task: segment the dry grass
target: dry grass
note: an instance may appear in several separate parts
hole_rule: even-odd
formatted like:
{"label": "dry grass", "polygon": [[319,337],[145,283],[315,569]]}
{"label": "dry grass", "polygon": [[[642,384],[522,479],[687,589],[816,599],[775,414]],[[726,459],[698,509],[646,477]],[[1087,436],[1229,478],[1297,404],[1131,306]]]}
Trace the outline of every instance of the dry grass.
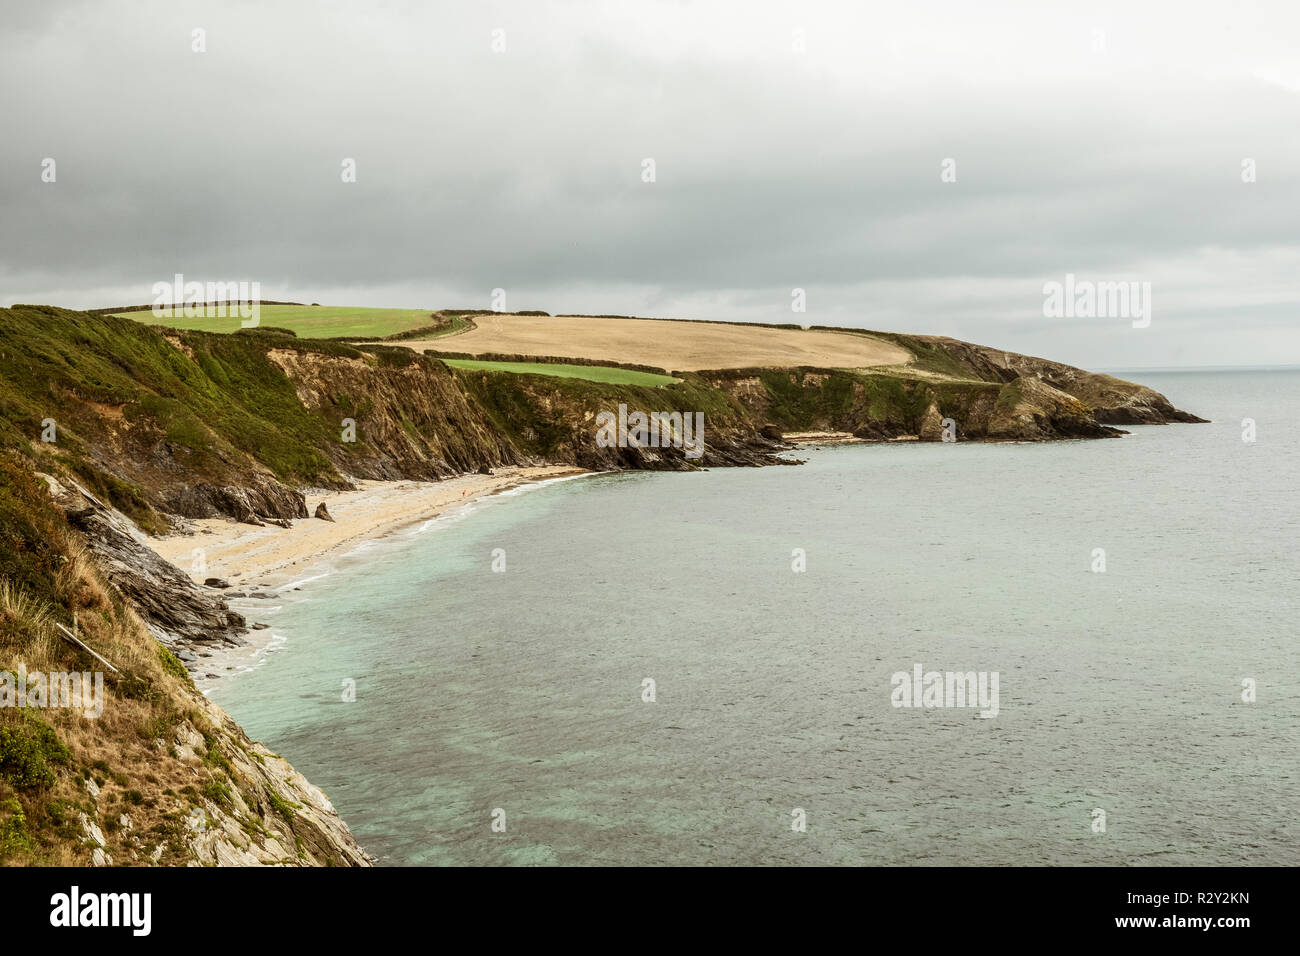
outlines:
{"label": "dry grass", "polygon": [[53,606],[22,590],[8,579],[0,579],[0,646],[9,651],[18,650],[43,662],[52,659],[55,648],[54,628],[55,616]]}
{"label": "dry grass", "polygon": [[[183,707],[195,691],[183,672],[165,665],[161,650],[134,612],[111,594],[85,547],[69,534],[56,582],[76,616],[78,637],[121,669],[121,674],[104,673],[103,713],[94,718],[72,708],[0,707],[0,729],[23,735],[40,734],[42,726],[51,728],[69,752],[69,760],[59,764],[52,786],[19,786],[0,773],[0,836],[9,825],[10,840],[0,839],[0,862],[23,865],[85,865],[93,849],[82,832],[80,814],[99,820],[115,864],[146,863],[153,846],[164,846],[162,862],[185,862],[185,818],[191,808],[203,805],[203,791],[217,781],[226,786],[219,730],[196,708]],[[103,666],[55,631],[58,609],[5,580],[0,580],[0,668],[14,673],[103,672]],[[177,741],[195,738],[195,732],[216,742],[178,753]],[[130,815],[131,829],[118,828],[121,815]],[[99,787],[99,798],[92,798],[87,780]],[[16,816],[25,826],[14,830]],[[16,800],[22,817],[12,812]]]}

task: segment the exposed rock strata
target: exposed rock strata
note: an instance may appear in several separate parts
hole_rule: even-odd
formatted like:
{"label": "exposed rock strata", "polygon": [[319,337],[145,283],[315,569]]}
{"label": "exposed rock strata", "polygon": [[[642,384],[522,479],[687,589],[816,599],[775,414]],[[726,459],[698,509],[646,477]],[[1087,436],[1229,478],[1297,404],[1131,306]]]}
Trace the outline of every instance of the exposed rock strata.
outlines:
{"label": "exposed rock strata", "polygon": [[188,518],[206,518],[226,516],[251,524],[280,520],[309,517],[303,493],[287,487],[272,479],[266,479],[254,486],[219,486],[208,483],[199,483],[172,489],[162,493],[161,502],[166,511]]}
{"label": "exposed rock strata", "polygon": [[130,601],[152,633],[167,646],[177,649],[215,643],[242,645],[247,621],[231,609],[220,594],[195,584],[188,575],[153,551],[131,521],[70,480],[65,484],[45,476],[57,505],[63,509],[70,525],[80,531],[109,582]]}

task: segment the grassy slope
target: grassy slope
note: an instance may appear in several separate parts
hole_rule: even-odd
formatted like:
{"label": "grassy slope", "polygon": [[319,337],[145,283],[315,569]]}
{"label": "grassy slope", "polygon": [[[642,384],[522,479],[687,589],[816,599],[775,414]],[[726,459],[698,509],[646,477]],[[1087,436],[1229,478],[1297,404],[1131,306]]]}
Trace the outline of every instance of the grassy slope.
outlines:
{"label": "grassy slope", "polygon": [[[41,306],[0,310],[0,447],[23,447],[41,470],[67,472],[151,532],[164,530],[164,519],[153,509],[160,493],[183,484],[247,484],[256,474],[268,474],[290,486],[340,486],[343,472],[364,475],[363,460],[410,458],[399,438],[379,442],[385,421],[468,466],[500,459],[500,446],[526,456],[572,458],[577,424],[585,412],[616,407],[621,400],[651,409],[699,409],[722,421],[743,422],[743,412],[724,395],[696,380],[665,385],[672,379],[634,370],[579,366],[566,378],[563,367],[543,362],[507,374],[493,363],[451,371],[440,362],[391,345],[352,346],[338,341],[302,340],[264,328],[221,335],[194,331],[164,332],[129,318],[81,313]],[[336,360],[331,376],[316,380],[317,404],[305,406],[293,382],[267,354],[279,351]],[[339,442],[339,420],[346,415],[360,423],[357,443]],[[41,443],[42,423],[51,418],[57,425],[57,443]]]}
{"label": "grassy slope", "polygon": [[[85,865],[93,852],[80,823],[81,814],[100,822],[108,850],[117,864],[143,863],[160,846],[160,863],[184,864],[191,859],[187,843],[194,812],[206,819],[208,805],[245,808],[239,822],[250,835],[280,825],[273,814],[258,815],[246,808],[268,805],[271,798],[258,785],[233,771],[234,748],[245,746],[205,715],[184,668],[146,632],[135,615],[105,583],[83,547],[50,502],[45,485],[13,449],[0,453],[0,671],[35,673],[104,671],[88,654],[57,637],[55,622],[77,627],[79,636],[122,670],[120,675],[106,673],[103,714],[93,719],[66,708],[0,707],[0,865]],[[178,735],[202,739],[199,757],[178,751]],[[291,832],[283,842],[295,846]]]}
{"label": "grassy slope", "polygon": [[[57,443],[31,446],[39,461],[65,467],[113,505],[154,530],[141,490],[125,477],[128,470],[146,484],[163,483],[179,464],[186,482],[219,481],[239,469],[265,468],[285,482],[339,484],[339,475],[321,448],[333,426],[301,405],[291,384],[264,356],[267,348],[294,338],[254,330],[228,335],[182,332],[193,361],[153,329],[134,321],[44,307],[0,309],[0,446],[24,446],[41,435],[43,420],[56,422]],[[359,359],[363,352],[340,343],[314,342],[296,346]],[[114,462],[132,463],[131,469],[113,467]]]}
{"label": "grassy slope", "polygon": [[[380,338],[429,326],[433,320],[430,310],[313,306],[263,305],[260,309],[260,325],[288,329],[305,338]],[[223,333],[236,332],[241,326],[239,317],[186,317],[178,311],[176,315],[166,314],[157,317],[153,312],[125,312],[117,315],[142,322],[179,329]]]}
{"label": "grassy slope", "polygon": [[[134,613],[106,584],[51,499],[37,470],[80,479],[148,527],[155,523],[143,489],[101,467],[92,449],[105,447],[104,425],[181,446],[190,441],[197,465],[259,445],[287,472],[322,473],[333,469],[301,439],[311,420],[287,411],[288,393],[258,365],[252,336],[222,336],[202,358],[212,379],[152,330],[134,322],[54,309],[0,309],[0,672],[102,671],[89,655],[58,638],[54,623],[77,627],[81,637],[125,671],[122,676],[107,675],[105,714],[92,721],[69,710],[0,707],[0,864],[85,864],[91,856],[79,820],[82,813],[99,820],[118,864],[163,846],[161,862],[186,862],[189,814],[209,801],[229,807],[232,793],[245,791],[247,807],[270,799],[231,772],[232,740],[201,711],[184,668],[145,631]],[[206,755],[196,764],[169,744],[175,734],[193,731],[205,739]],[[47,417],[56,423],[58,441],[49,445],[38,440]],[[249,818],[249,833],[279,824]],[[131,830],[117,832],[122,814],[131,818]],[[101,788],[98,802],[88,793],[87,780]]]}
{"label": "grassy slope", "polygon": [[455,368],[506,372],[518,374],[537,374],[568,378],[575,378],[602,383],[635,385],[652,387],[674,384],[680,380],[670,376],[599,365],[584,366],[555,363],[504,362],[458,359],[442,359],[446,364]]}

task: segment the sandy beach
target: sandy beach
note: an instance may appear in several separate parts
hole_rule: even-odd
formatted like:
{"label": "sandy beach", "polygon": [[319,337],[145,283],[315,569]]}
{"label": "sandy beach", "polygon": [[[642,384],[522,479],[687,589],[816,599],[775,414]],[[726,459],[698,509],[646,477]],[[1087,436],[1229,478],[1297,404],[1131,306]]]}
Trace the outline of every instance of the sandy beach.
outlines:
{"label": "sandy beach", "polygon": [[[356,490],[307,494],[307,509],[310,514],[323,501],[334,522],[313,518],[295,520],[290,530],[274,525],[259,527],[220,517],[193,521],[194,534],[177,534],[151,540],[151,546],[163,557],[190,573],[200,584],[204,577],[222,577],[234,588],[241,586],[275,587],[301,575],[318,562],[342,554],[361,542],[437,516],[448,509],[522,484],[582,473],[581,469],[565,466],[501,467],[492,475],[465,475],[439,482],[403,481],[361,481]],[[195,548],[202,548],[205,568],[201,575],[192,569]]]}

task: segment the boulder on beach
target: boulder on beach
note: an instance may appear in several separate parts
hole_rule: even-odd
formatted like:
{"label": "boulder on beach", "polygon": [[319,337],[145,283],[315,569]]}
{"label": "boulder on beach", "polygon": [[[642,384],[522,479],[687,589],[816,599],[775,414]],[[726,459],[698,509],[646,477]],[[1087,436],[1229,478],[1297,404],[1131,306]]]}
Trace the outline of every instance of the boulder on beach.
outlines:
{"label": "boulder on beach", "polygon": [[223,589],[231,587],[230,586],[229,582],[222,578],[214,577],[209,577],[204,580],[204,585],[208,587]]}
{"label": "boulder on beach", "polygon": [[317,518],[333,522],[335,519],[329,514],[325,502],[320,502],[315,510],[314,516]]}

